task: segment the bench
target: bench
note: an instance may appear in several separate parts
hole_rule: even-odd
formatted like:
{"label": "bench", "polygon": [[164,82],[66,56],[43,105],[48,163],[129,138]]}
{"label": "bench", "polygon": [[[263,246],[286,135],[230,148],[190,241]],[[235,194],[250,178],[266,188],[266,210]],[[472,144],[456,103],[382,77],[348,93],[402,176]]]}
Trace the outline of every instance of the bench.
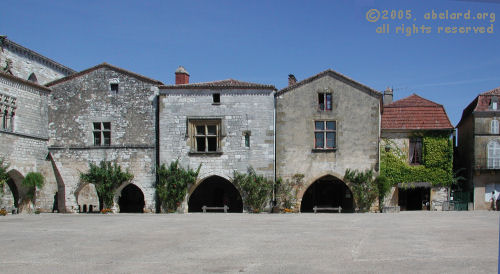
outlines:
{"label": "bench", "polygon": [[205,206],[202,206],[203,213],[206,213],[207,210],[224,210],[224,213],[228,213],[227,212],[229,208],[227,205],[225,205],[222,207],[210,207],[203,205]]}
{"label": "bench", "polygon": [[341,213],[342,208],[340,206],[338,207],[321,207],[315,206],[313,207],[314,213],[317,213],[317,211],[338,211],[338,213]]}

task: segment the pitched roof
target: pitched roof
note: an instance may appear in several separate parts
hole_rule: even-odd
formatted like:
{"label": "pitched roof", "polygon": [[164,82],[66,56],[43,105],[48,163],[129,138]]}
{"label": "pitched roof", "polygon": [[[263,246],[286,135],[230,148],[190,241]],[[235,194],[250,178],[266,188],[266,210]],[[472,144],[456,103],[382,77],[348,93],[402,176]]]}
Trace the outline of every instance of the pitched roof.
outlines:
{"label": "pitched roof", "polygon": [[490,109],[490,103],[493,96],[495,96],[500,97],[500,87],[496,88],[479,94],[463,111],[462,116],[458,124],[457,125],[458,128],[466,116],[470,115],[473,112],[483,112],[498,111],[500,110],[496,110]]}
{"label": "pitched roof", "polygon": [[174,85],[164,85],[158,87],[161,89],[268,89],[277,90],[273,85],[268,85],[255,83],[247,82],[231,79],[226,79],[224,80],[215,81],[209,82],[205,82],[184,84]]}
{"label": "pitched roof", "polygon": [[401,129],[424,130],[451,130],[454,128],[449,119],[443,106],[414,94],[405,98],[384,106],[381,122],[382,129]]}
{"label": "pitched roof", "polygon": [[32,50],[22,46],[6,38],[6,36],[2,36],[0,39],[1,46],[4,47],[12,49],[17,51],[23,53],[40,62],[45,63],[57,69],[67,75],[68,75],[72,74],[77,72],[76,71],[59,63],[40,54]]}
{"label": "pitched roof", "polygon": [[23,84],[29,86],[39,89],[49,92],[51,91],[50,89],[45,86],[39,84],[28,80],[26,80],[16,76],[3,72],[0,71],[0,76],[3,77],[7,78],[9,79]]}
{"label": "pitched roof", "polygon": [[152,83],[152,84],[163,85],[162,81],[155,80],[139,74],[120,68],[109,64],[105,62],[90,68],[68,76],[51,82],[46,84],[47,87],[49,87],[81,76],[89,73],[93,71],[97,70],[101,68],[107,68],[116,71],[120,73],[125,74],[130,76],[141,80],[144,81]]}
{"label": "pitched roof", "polygon": [[362,90],[371,95],[378,98],[382,98],[382,93],[379,92],[350,78],[331,69],[326,70],[306,79],[284,88],[278,91],[274,96],[279,96],[289,91],[311,82],[315,80],[328,75],[343,82]]}

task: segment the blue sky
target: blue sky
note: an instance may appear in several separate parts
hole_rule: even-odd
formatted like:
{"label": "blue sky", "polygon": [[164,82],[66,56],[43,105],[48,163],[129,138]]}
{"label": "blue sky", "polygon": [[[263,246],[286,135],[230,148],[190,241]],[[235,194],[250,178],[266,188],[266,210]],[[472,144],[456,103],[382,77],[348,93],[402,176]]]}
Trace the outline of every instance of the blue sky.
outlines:
{"label": "blue sky", "polygon": [[[288,74],[293,73],[299,81],[329,68],[380,91],[389,86],[395,89],[395,99],[400,99],[414,93],[444,105],[453,125],[457,124],[465,107],[480,93],[500,86],[500,24],[489,15],[500,15],[500,1],[389,1],[367,0],[336,1],[93,1],[45,1],[3,0],[0,21],[0,33],[12,40],[76,70],[82,70],[104,61],[170,84],[174,83],[174,70],[181,64],[191,73],[191,82],[213,81],[230,78],[274,85],[279,89],[286,87]],[[366,13],[372,9],[383,10],[410,11],[412,18],[367,22]],[[448,10],[448,14],[470,12],[473,17],[479,12],[488,14],[487,19],[476,20],[426,19],[425,14],[439,13]],[[475,34],[457,34],[436,33],[439,27],[493,27],[493,33]],[[394,29],[402,24],[431,27],[431,33],[396,34]],[[388,23],[391,33],[377,33],[376,28]]]}

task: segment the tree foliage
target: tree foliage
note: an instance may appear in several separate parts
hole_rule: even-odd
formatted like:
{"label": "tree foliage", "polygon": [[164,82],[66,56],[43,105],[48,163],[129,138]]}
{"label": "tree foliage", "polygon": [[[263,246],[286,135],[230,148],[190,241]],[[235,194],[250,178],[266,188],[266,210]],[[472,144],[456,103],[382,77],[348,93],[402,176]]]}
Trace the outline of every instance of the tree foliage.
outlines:
{"label": "tree foliage", "polygon": [[292,209],[297,203],[297,194],[303,183],[304,174],[294,174],[291,180],[284,181],[280,177],[276,182],[276,198],[277,204],[280,209]]}
{"label": "tree foliage", "polygon": [[423,164],[419,165],[408,165],[407,154],[386,138],[383,142],[391,148],[388,152],[381,148],[381,156],[380,173],[386,177],[392,185],[399,183],[428,182],[433,185],[446,186],[453,184],[453,173],[452,169],[453,161],[453,150],[451,141],[448,135],[444,134],[431,134],[427,133],[422,136],[422,148]]}
{"label": "tree foliage", "polygon": [[28,189],[26,196],[27,199],[33,199],[35,195],[36,188],[42,188],[45,180],[43,175],[41,173],[37,172],[29,172],[25,177],[22,182],[22,185]]}
{"label": "tree foliage", "polygon": [[92,163],[89,164],[89,169],[87,173],[81,173],[80,176],[81,180],[86,183],[91,183],[95,185],[97,193],[99,197],[100,202],[103,206],[103,208],[111,208],[113,205],[113,201],[116,189],[124,183],[129,181],[133,179],[133,175],[129,173],[128,169],[124,172],[121,168],[116,162],[112,163],[108,161],[101,161],[99,165],[96,165]]}
{"label": "tree foliage", "polygon": [[391,184],[389,180],[384,176],[380,175],[382,176],[378,176],[375,180],[375,183],[377,187],[378,200],[379,206],[379,211],[382,212],[383,208],[384,201],[386,196],[390,190],[391,188]]}
{"label": "tree foliage", "polygon": [[373,177],[373,170],[367,170],[363,172],[357,170],[353,170],[347,169],[343,178],[351,183],[351,187],[356,204],[357,208],[362,212],[366,212],[369,211],[371,206],[377,197],[378,193],[377,186]]}
{"label": "tree foliage", "polygon": [[196,183],[197,178],[201,167],[201,164],[196,171],[189,168],[185,169],[179,165],[179,161],[177,160],[170,163],[170,164],[167,168],[164,163],[157,169],[158,181],[156,185],[156,190],[161,206],[165,211],[170,212],[176,211],[183,200],[187,192],[188,186]]}
{"label": "tree foliage", "polygon": [[261,175],[257,175],[254,169],[250,167],[246,173],[240,173],[234,170],[233,177],[233,183],[240,192],[242,196],[243,201],[249,212],[258,212],[262,211],[266,204],[270,199],[272,191],[273,186],[273,182],[267,179]]}

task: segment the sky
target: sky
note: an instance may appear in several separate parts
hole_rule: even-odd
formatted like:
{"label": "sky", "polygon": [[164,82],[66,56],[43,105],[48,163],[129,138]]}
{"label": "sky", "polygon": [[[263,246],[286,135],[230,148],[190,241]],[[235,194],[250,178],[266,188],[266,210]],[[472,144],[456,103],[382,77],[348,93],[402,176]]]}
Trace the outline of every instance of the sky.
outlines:
{"label": "sky", "polygon": [[190,74],[190,82],[204,82],[231,78],[239,80],[273,85],[280,90],[288,84],[288,74],[294,74],[299,81],[328,69],[332,69],[378,91],[393,88],[396,101],[414,93],[443,105],[454,126],[459,122],[463,109],[480,93],[500,86],[500,23],[496,23],[496,15],[500,15],[500,1],[402,1],[365,0],[335,1],[273,1],[219,1],[215,0],[167,1],[156,0],[144,1],[121,0],[117,1],[57,1],[3,0],[0,21],[0,35],[6,35],[11,40],[78,71],[106,62],[169,84],[175,83],[174,71],[181,64]]}

